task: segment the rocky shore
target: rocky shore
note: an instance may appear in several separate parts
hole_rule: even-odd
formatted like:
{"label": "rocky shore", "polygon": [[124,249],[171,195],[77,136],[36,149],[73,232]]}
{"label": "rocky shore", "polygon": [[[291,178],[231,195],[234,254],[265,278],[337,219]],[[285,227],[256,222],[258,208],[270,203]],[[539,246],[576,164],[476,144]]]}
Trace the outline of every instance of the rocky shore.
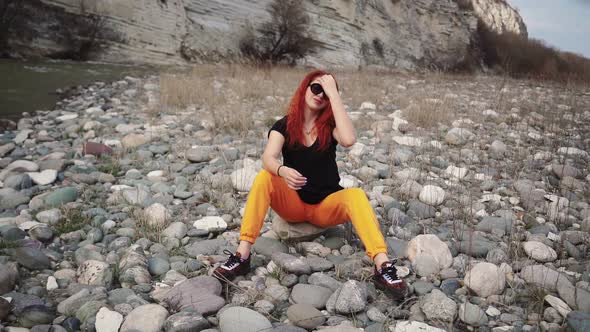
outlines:
{"label": "rocky shore", "polygon": [[[411,287],[411,296],[398,304],[376,289],[369,281],[373,267],[354,232],[346,225],[322,230],[306,224],[294,228],[270,212],[254,248],[252,273],[226,287],[208,275],[225,257],[223,250],[235,251],[246,195],[261,165],[260,158],[274,113],[256,109],[248,110],[255,126],[242,132],[226,132],[206,118],[206,110],[193,105],[179,110],[161,109],[158,76],[81,86],[76,94],[59,102],[54,109],[20,119],[16,130],[0,133],[0,331],[224,331],[441,331],[590,331],[590,267],[588,259],[590,220],[590,93],[579,87],[562,88],[512,80],[505,84],[491,77],[429,79],[400,77],[396,84],[382,86],[386,101],[368,100],[360,105],[347,105],[357,127],[358,141],[351,149],[338,148],[337,157],[344,187],[362,187],[370,198],[399,271]],[[431,108],[430,117],[440,117],[446,105],[453,105],[444,123],[423,129],[415,112]],[[415,98],[411,105],[400,110],[398,97],[437,89],[440,98]],[[266,100],[290,97],[269,95]]]}

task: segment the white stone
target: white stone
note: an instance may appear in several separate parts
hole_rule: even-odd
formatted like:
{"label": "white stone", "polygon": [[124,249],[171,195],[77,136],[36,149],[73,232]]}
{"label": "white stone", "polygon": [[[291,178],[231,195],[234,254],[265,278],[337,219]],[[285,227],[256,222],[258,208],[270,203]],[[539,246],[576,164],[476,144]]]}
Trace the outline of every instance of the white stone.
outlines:
{"label": "white stone", "polygon": [[49,276],[47,280],[46,286],[46,290],[49,291],[51,291],[59,288],[56,278],[53,276]]}
{"label": "white stone", "polygon": [[246,167],[233,171],[230,176],[232,183],[234,189],[241,192],[249,192],[253,185],[255,179],[258,173],[253,167]]}
{"label": "white stone", "polygon": [[451,176],[459,179],[463,179],[467,174],[469,169],[465,168],[458,167],[451,165],[446,168],[445,173]]}
{"label": "white stone", "polygon": [[566,318],[569,312],[573,311],[572,310],[569,306],[569,305],[559,298],[549,294],[547,294],[544,298],[545,302],[549,303],[549,305],[558,311],[563,318]]}
{"label": "white stone", "polygon": [[63,122],[65,121],[72,120],[78,118],[78,114],[74,113],[64,113],[64,114],[56,118],[56,120]]}
{"label": "white stone", "polygon": [[408,136],[396,136],[392,138],[397,144],[401,145],[414,147],[418,147],[422,145],[422,139],[420,138]]}
{"label": "white stone", "polygon": [[363,110],[376,110],[376,105],[370,102],[363,102],[361,105],[360,109]]}
{"label": "white stone", "polygon": [[356,159],[360,159],[367,151],[367,146],[362,143],[356,142],[349,150],[349,154],[352,158]]}
{"label": "white stone", "polygon": [[105,307],[102,307],[96,315],[96,320],[95,324],[96,332],[118,332],[121,325],[123,321],[123,316],[118,312],[112,311]]}
{"label": "white stone", "polygon": [[424,203],[429,205],[436,206],[442,204],[445,198],[445,191],[441,188],[437,186],[431,185],[425,185],[422,189],[419,195],[419,199]]}
{"label": "white stone", "polygon": [[205,230],[210,232],[215,231],[222,231],[226,229],[228,225],[221,217],[217,216],[207,216],[198,220],[193,223],[193,227],[200,230]]}
{"label": "white stone", "polygon": [[480,202],[490,202],[490,201],[498,203],[501,202],[502,196],[501,196],[497,194],[484,194],[481,199]]}
{"label": "white stone", "polygon": [[535,241],[528,241],[523,244],[523,248],[526,254],[533,259],[539,262],[549,262],[553,261],[557,259],[557,254],[555,250],[541,242]]}
{"label": "white stone", "polygon": [[574,147],[560,147],[557,152],[560,154],[571,155],[575,155],[583,157],[587,157],[589,156],[588,152],[585,151]]}
{"label": "white stone", "polygon": [[501,315],[501,311],[496,308],[492,306],[489,306],[487,310],[486,309],[486,314],[492,317],[496,317],[500,315]]}
{"label": "white stone", "polygon": [[13,140],[16,144],[21,144],[27,139],[30,134],[34,132],[33,130],[25,129],[21,131],[20,131]]}
{"label": "white stone", "polygon": [[481,262],[473,266],[466,274],[464,280],[465,285],[479,296],[484,297],[488,297],[488,296],[502,293],[505,287],[505,282],[506,282],[504,273],[495,265],[487,262]]}
{"label": "white stone", "polygon": [[432,147],[438,149],[442,149],[443,145],[440,141],[432,140],[434,141],[430,141],[429,144]]}
{"label": "white stone", "polygon": [[340,179],[339,185],[344,188],[351,188],[356,187],[357,183],[357,179],[351,176],[345,175],[346,176],[341,176],[341,181]]}
{"label": "white stone", "polygon": [[398,321],[393,323],[389,327],[389,332],[445,332],[445,330],[435,327],[429,325],[425,323],[416,321]]}
{"label": "white stone", "polygon": [[148,225],[156,227],[162,227],[166,225],[170,218],[170,213],[166,207],[159,203],[154,203],[144,210],[145,217],[147,221]]}
{"label": "white stone", "polygon": [[422,234],[415,237],[408,243],[406,255],[412,264],[415,264],[419,257],[424,255],[431,256],[438,265],[438,269],[439,271],[452,265],[453,261],[452,255],[446,243],[440,240],[436,235],[430,234]]}
{"label": "white stone", "polygon": [[123,146],[120,140],[112,139],[108,140],[106,140],[102,143],[112,148],[122,148]]}
{"label": "white stone", "polygon": [[94,260],[85,260],[79,267],[77,271],[78,279],[78,283],[85,285],[89,285],[102,286],[108,288],[111,284],[113,279],[113,275],[109,264],[105,262]]}
{"label": "white stone", "polygon": [[484,113],[481,113],[485,116],[491,117],[495,118],[499,116],[500,115],[496,112],[490,109],[488,109],[482,112]]}
{"label": "white stone", "polygon": [[168,316],[168,311],[162,306],[154,304],[145,304],[137,307],[132,311],[127,316],[121,327],[120,332],[134,332],[138,331],[145,332],[157,332],[161,331],[165,321]]}
{"label": "white stone", "polygon": [[53,183],[56,181],[58,173],[57,170],[52,169],[48,169],[41,172],[29,172],[27,173],[34,183],[38,184],[39,185],[48,185]]}

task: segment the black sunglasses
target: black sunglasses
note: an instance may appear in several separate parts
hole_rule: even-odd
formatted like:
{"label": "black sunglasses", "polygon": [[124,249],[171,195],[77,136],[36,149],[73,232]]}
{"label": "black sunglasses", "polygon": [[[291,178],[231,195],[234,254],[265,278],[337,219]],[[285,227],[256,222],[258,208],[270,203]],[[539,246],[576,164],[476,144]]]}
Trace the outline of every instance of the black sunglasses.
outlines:
{"label": "black sunglasses", "polygon": [[324,93],[324,97],[327,98],[326,94],[325,94],[323,89],[321,85],[318,83],[312,83],[311,85],[310,83],[310,88],[311,92],[315,95],[320,95],[318,94]]}

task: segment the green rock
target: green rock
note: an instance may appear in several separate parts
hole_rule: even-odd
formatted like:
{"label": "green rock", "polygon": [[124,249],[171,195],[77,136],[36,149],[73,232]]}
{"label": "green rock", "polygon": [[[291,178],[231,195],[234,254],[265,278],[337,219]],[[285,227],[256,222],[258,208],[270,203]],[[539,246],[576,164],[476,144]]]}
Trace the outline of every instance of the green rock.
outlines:
{"label": "green rock", "polygon": [[256,253],[263,255],[267,257],[271,257],[273,253],[277,252],[288,253],[288,246],[281,242],[277,240],[271,238],[265,237],[259,237],[254,244],[253,248]]}
{"label": "green rock", "polygon": [[107,306],[106,302],[102,301],[90,301],[88,302],[87,302],[78,309],[75,316],[82,322],[84,322],[90,318],[96,316],[101,307]]}
{"label": "green rock", "polygon": [[67,203],[72,202],[76,200],[78,195],[76,188],[72,187],[66,187],[58,189],[51,193],[46,196],[44,200],[46,206],[51,207],[59,207]]}

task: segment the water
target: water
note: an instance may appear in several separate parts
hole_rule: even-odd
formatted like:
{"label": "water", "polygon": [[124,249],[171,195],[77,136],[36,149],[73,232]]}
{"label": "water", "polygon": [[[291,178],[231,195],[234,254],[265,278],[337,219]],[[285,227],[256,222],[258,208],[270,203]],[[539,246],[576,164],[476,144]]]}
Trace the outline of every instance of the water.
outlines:
{"label": "water", "polygon": [[66,88],[70,86],[89,84],[98,81],[108,82],[122,78],[128,75],[133,76],[143,75],[154,68],[96,63],[90,63],[63,61],[42,60],[36,61],[25,61],[0,59],[0,119],[8,119],[16,122],[21,117],[23,112],[31,113],[38,110],[51,110],[60,96],[54,92],[59,88]]}

